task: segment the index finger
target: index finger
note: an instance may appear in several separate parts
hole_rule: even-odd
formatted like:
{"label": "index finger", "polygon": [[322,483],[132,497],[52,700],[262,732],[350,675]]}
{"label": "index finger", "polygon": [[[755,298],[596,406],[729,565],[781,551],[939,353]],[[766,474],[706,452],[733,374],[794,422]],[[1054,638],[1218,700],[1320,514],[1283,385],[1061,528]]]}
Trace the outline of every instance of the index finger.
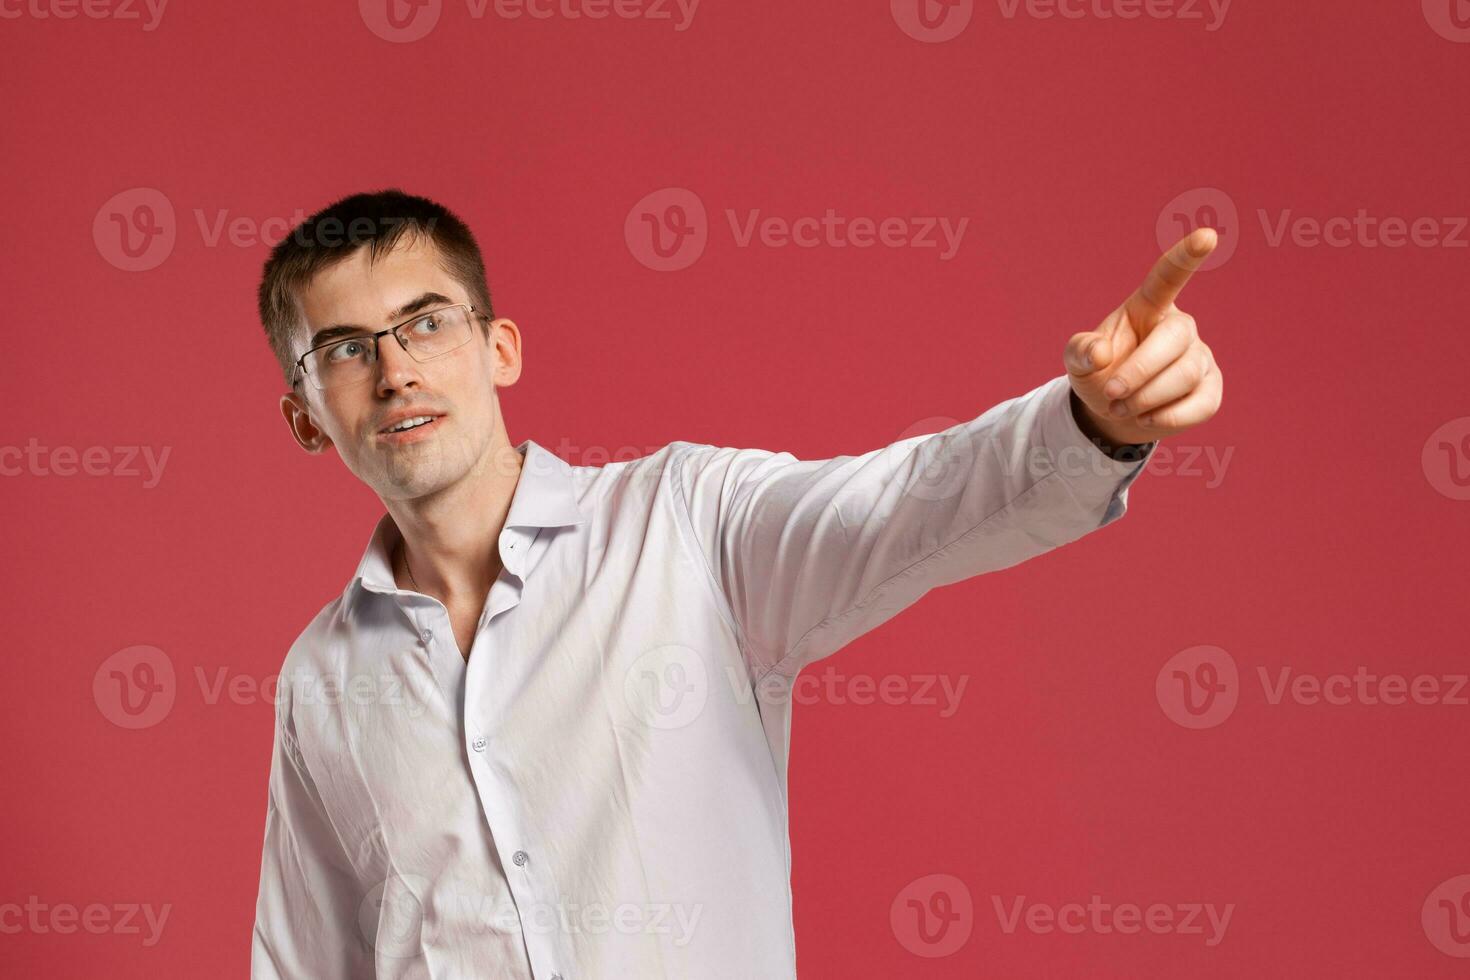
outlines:
{"label": "index finger", "polygon": [[1161,314],[1169,310],[1194,272],[1199,269],[1218,243],[1218,236],[1213,228],[1198,228],[1180,240],[1161,256],[1139,288],[1137,295],[1152,310]]}

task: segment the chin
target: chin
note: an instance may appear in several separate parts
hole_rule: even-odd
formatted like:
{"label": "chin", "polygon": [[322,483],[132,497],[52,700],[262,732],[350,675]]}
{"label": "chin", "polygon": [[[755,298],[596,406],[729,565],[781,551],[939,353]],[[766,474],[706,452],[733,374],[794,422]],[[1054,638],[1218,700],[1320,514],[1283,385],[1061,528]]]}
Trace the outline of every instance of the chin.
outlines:
{"label": "chin", "polygon": [[377,483],[394,491],[393,496],[422,496],[455,484],[473,469],[476,458],[470,446],[461,440],[438,447],[436,452],[421,452],[398,457],[391,457],[382,462]]}

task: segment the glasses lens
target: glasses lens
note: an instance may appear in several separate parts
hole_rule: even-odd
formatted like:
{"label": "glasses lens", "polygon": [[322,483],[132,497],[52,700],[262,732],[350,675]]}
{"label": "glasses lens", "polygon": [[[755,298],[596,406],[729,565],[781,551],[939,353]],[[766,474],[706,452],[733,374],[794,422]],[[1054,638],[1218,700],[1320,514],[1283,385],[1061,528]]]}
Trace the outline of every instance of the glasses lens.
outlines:
{"label": "glasses lens", "polygon": [[308,373],[318,388],[325,389],[353,383],[366,377],[371,373],[374,356],[374,343],[371,337],[351,337],[312,351],[306,358]]}
{"label": "glasses lens", "polygon": [[[454,306],[424,314],[398,327],[396,333],[406,344],[408,353],[417,361],[424,361],[445,354],[466,344],[473,335],[468,310],[463,306]],[[355,384],[365,380],[373,374],[376,349],[373,337],[365,336],[349,337],[311,352],[306,359],[309,375],[319,390]]]}
{"label": "glasses lens", "polygon": [[467,310],[464,306],[454,306],[425,314],[399,328],[397,333],[406,342],[408,353],[417,360],[423,361],[449,352],[463,345],[470,339],[471,333]]}

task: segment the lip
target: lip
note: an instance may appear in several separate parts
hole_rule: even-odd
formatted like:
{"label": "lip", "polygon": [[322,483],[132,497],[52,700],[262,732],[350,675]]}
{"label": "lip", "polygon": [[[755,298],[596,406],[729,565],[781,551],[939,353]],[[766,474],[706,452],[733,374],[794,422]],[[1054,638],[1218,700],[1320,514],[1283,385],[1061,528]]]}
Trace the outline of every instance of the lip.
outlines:
{"label": "lip", "polygon": [[[427,437],[436,430],[445,413],[428,410],[394,412],[385,420],[384,425],[377,434],[380,439],[392,443],[401,443],[414,441]],[[405,420],[421,416],[428,416],[432,418],[430,422],[405,431],[389,433],[387,430]]]}

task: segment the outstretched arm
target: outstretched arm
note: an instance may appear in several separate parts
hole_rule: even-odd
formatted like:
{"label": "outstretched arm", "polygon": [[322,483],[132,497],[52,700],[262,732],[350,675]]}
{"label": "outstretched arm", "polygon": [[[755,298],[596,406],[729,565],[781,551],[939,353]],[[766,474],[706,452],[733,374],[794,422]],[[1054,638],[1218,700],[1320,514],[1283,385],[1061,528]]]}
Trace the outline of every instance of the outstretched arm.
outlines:
{"label": "outstretched arm", "polygon": [[[680,508],[712,581],[738,632],[752,682],[773,671],[788,677],[894,616],[935,586],[1011,566],[1083,536],[1124,516],[1129,486],[1141,472],[1158,439],[1204,420],[1219,406],[1219,376],[1191,321],[1172,305],[1183,283],[1213,247],[1214,235],[1206,230],[1181,241],[1157,264],[1142,287],[1095,331],[1074,336],[1064,355],[1068,373],[942,432],[915,437],[856,456],[804,462],[787,453],[686,444],[674,458]],[[1127,415],[1115,418],[1109,411],[1113,381],[1122,382]]]}

